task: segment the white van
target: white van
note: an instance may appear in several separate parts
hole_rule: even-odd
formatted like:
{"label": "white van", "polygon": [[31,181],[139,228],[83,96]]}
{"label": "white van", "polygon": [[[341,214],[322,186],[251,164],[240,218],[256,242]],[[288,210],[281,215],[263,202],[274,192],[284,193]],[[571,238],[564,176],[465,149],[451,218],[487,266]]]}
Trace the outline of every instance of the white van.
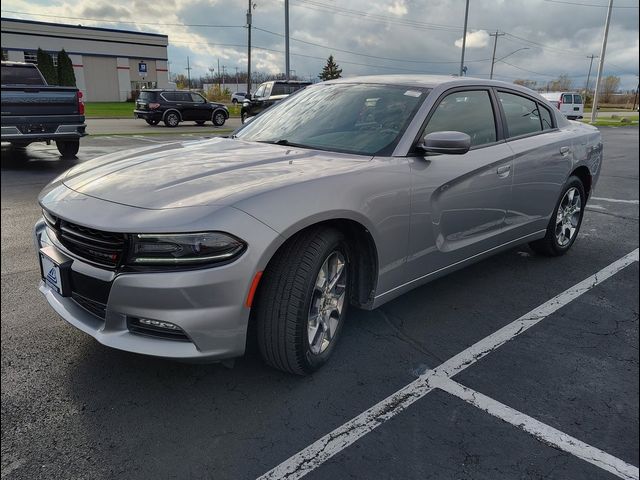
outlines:
{"label": "white van", "polygon": [[561,113],[571,120],[583,118],[584,108],[583,98],[582,95],[576,92],[549,92],[540,94],[559,109]]}

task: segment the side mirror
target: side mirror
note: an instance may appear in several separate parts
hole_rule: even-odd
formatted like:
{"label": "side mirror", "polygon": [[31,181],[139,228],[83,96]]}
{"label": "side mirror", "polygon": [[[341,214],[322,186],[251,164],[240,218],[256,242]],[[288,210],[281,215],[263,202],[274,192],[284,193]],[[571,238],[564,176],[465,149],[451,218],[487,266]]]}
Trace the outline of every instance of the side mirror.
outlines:
{"label": "side mirror", "polygon": [[441,131],[427,134],[419,146],[423,150],[428,153],[435,153],[461,155],[467,153],[471,147],[471,139],[468,134],[456,131]]}

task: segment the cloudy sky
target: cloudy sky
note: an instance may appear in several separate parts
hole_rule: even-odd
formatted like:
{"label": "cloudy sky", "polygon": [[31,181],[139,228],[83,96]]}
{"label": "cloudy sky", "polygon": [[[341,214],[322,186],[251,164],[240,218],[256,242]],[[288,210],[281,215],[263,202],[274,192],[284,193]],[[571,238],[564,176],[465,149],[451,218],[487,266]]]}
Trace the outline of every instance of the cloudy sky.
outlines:
{"label": "cloudy sky", "polygon": [[[465,0],[290,0],[291,69],[300,77],[316,77],[329,54],[333,54],[346,76],[376,73],[457,73],[459,67]],[[509,56],[495,65],[495,77],[502,80],[527,79],[545,82],[563,74],[570,75],[576,87],[584,87],[589,66],[588,54],[600,54],[607,0],[471,0],[465,65],[470,76],[489,77],[493,40],[489,34],[498,30],[506,34],[499,37],[496,58]],[[158,2],[143,0],[95,0],[88,2],[77,0],[2,0],[2,16],[164,33],[169,35],[169,58],[172,72],[185,72],[186,58],[190,57],[193,76],[206,75],[219,61],[229,72],[246,71],[247,30],[244,26],[248,0],[165,0]],[[638,0],[615,0],[606,55],[605,73],[621,76],[623,89],[633,89],[638,83]],[[253,70],[274,73],[284,72],[284,0],[253,0],[255,7],[253,18]],[[593,80],[597,68],[596,59],[592,76]]]}

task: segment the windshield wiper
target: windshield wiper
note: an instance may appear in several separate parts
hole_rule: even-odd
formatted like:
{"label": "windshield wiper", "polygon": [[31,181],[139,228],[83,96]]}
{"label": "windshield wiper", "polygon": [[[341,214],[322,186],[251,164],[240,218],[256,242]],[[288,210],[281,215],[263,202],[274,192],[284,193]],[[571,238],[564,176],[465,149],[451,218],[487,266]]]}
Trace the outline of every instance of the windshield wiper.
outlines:
{"label": "windshield wiper", "polygon": [[280,139],[275,141],[271,140],[260,140],[257,142],[279,145],[295,147],[306,148],[313,148],[307,145],[296,143],[291,142],[286,139]]}

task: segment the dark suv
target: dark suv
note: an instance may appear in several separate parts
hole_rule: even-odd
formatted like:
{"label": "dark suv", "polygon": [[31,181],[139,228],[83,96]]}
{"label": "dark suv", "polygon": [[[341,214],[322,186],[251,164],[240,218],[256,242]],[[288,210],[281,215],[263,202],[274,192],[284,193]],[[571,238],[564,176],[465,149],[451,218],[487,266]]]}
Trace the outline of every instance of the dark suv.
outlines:
{"label": "dark suv", "polygon": [[270,81],[261,84],[253,95],[248,96],[244,101],[241,110],[241,116],[242,124],[248,118],[256,115],[272,105],[285,98],[291,94],[308,86],[312,82],[294,81]]}
{"label": "dark suv", "polygon": [[222,126],[229,117],[229,111],[223,104],[210,102],[198,93],[184,90],[173,90],[150,89],[140,92],[134,112],[135,118],[142,118],[150,125],[156,125],[162,120],[167,127],[176,127],[181,121],[194,121],[199,125],[204,125],[206,121],[212,121],[215,126]]}

